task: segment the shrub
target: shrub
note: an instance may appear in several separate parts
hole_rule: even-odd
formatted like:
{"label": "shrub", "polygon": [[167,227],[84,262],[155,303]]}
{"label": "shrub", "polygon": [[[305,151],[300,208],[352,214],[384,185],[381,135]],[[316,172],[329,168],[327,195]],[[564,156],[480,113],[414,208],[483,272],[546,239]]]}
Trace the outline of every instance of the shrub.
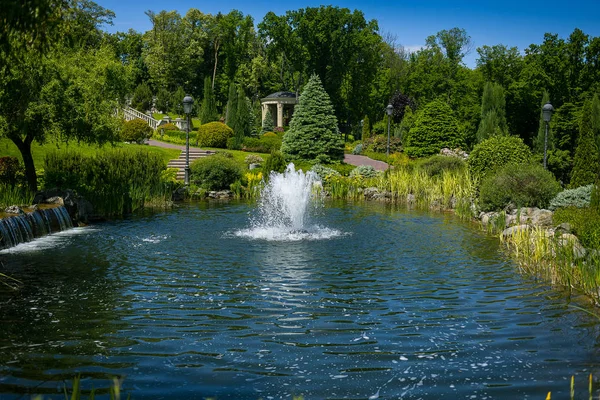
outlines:
{"label": "shrub", "polygon": [[600,212],[593,208],[581,208],[570,207],[558,209],[553,213],[553,224],[558,225],[562,223],[568,223],[571,225],[573,232],[578,238],[583,246],[595,249],[600,249]]}
{"label": "shrub", "polygon": [[384,120],[380,120],[374,123],[371,130],[371,136],[383,135],[388,132],[387,131],[387,118]]}
{"label": "shrub", "polygon": [[590,204],[592,190],[594,185],[588,185],[573,189],[564,190],[558,193],[551,201],[549,207],[550,210],[554,210],[558,208],[562,208],[571,207],[579,208],[588,207]]}
{"label": "shrub", "polygon": [[282,173],[286,170],[287,164],[284,157],[282,153],[278,151],[273,151],[267,158],[263,167],[263,170],[266,176],[268,177],[271,171]]}
{"label": "shrub", "polygon": [[138,118],[125,122],[121,131],[121,140],[128,142],[141,143],[145,140],[150,138],[153,132],[152,128],[144,121]]}
{"label": "shrub", "polygon": [[497,211],[502,209],[511,203],[518,207],[534,207],[545,208],[560,190],[560,186],[552,174],[541,166],[536,164],[509,164],[483,180],[480,189],[480,202],[481,208],[485,211]]}
{"label": "shrub", "polygon": [[448,171],[460,171],[466,169],[466,163],[461,159],[457,157],[438,155],[436,155],[431,157],[420,163],[420,168],[424,170],[430,177],[441,176],[445,170]]}
{"label": "shrub", "polygon": [[276,133],[271,131],[272,132],[267,132],[262,135],[262,137],[279,137]]}
{"label": "shrub", "polygon": [[221,122],[210,122],[200,126],[197,137],[198,137],[198,144],[200,147],[227,148],[228,139],[233,137],[233,130],[223,123]]}
{"label": "shrub", "polygon": [[350,173],[350,177],[353,177],[360,176],[364,178],[372,178],[377,176],[378,172],[374,167],[366,165],[362,165],[353,169]]}
{"label": "shrub", "polygon": [[404,139],[405,143],[405,150],[408,155],[412,157],[420,157],[432,155],[440,152],[443,147],[454,148],[465,148],[464,135],[449,105],[440,100],[434,100],[428,104],[418,112],[414,124]]}
{"label": "shrub", "polygon": [[191,178],[192,182],[207,190],[220,190],[229,189],[230,185],[242,178],[243,172],[242,166],[232,158],[226,157],[220,154],[215,155],[198,159],[192,163],[190,167],[191,171]]}
{"label": "shrub", "polygon": [[259,156],[254,154],[249,154],[245,159],[245,163],[249,165],[252,164],[261,164],[265,161],[264,160],[263,158]]}
{"label": "shrub", "polygon": [[24,167],[22,167],[17,157],[5,156],[7,157],[0,157],[0,184],[6,184],[4,185],[14,186],[20,183],[24,182]]}
{"label": "shrub", "polygon": [[[387,135],[375,135],[367,140],[363,141],[363,150],[379,153],[387,153]],[[390,154],[396,152],[402,152],[402,143],[400,138],[390,137]]]}
{"label": "shrub", "polygon": [[264,137],[264,136],[260,138],[245,137],[243,140],[242,150],[245,151],[251,152],[266,153],[270,153],[274,151],[277,151],[281,148],[282,140],[276,136],[274,137]]}
{"label": "shrub", "polygon": [[361,144],[357,144],[352,151],[352,154],[356,155],[360,155],[362,153],[363,145]]}
{"label": "shrub", "polygon": [[325,180],[332,176],[340,176],[340,173],[334,169],[324,166],[320,164],[315,164],[310,170],[317,174],[322,180]]}
{"label": "shrub", "polygon": [[170,131],[179,131],[179,129],[175,124],[171,123],[165,123],[167,124],[160,125],[158,128],[158,130],[164,130],[165,132]]}
{"label": "shrub", "polygon": [[516,164],[529,162],[532,155],[531,151],[521,138],[513,136],[493,136],[476,145],[473,149],[467,161],[469,168],[474,175],[482,178],[499,168],[511,163]]}

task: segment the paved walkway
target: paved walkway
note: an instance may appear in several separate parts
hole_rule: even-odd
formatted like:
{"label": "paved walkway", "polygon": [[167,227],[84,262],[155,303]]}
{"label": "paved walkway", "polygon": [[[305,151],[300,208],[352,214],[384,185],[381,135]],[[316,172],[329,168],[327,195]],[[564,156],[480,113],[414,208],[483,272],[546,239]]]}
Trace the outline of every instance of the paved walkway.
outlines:
{"label": "paved walkway", "polygon": [[[345,154],[344,161],[348,164],[357,166],[364,165],[368,165],[372,166],[377,170],[382,171],[388,169],[388,164],[384,162],[371,159],[365,156],[348,154]],[[148,142],[149,145],[165,148],[185,150],[185,146],[168,143],[151,139]],[[190,149],[199,149],[192,146],[190,146]]]}

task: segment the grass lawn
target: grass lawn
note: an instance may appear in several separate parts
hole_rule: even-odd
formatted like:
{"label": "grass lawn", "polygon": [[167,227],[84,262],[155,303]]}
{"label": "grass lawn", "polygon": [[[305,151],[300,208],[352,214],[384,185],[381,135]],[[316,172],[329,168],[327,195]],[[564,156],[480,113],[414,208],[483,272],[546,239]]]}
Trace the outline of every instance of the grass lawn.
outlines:
{"label": "grass lawn", "polygon": [[[64,143],[54,144],[56,143],[48,143],[41,145],[34,142],[32,145],[32,154],[36,168],[42,168],[46,153],[53,151],[63,152],[64,151],[75,151],[87,155],[92,155],[102,149],[118,148],[126,150],[131,149],[143,149],[153,153],[159,154],[163,159],[166,165],[169,160],[179,157],[180,151],[175,149],[168,149],[151,146],[135,145],[131,144],[117,143],[115,145],[107,144],[100,146],[81,144],[74,142],[68,144]],[[5,156],[12,156],[17,157],[22,163],[22,158],[20,153],[16,146],[9,139],[0,138],[0,157]]]}

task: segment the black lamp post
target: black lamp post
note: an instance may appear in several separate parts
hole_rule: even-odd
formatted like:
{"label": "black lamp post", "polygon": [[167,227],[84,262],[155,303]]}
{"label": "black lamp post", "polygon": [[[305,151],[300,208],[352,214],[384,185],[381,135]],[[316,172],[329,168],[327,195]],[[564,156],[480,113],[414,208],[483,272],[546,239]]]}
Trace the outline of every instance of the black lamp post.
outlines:
{"label": "black lamp post", "polygon": [[386,112],[388,116],[388,127],[387,132],[388,130],[387,143],[387,147],[386,156],[389,157],[390,143],[390,124],[391,116],[393,112],[393,107],[391,104],[387,104],[389,105],[386,108]]}
{"label": "black lamp post", "polygon": [[189,143],[190,121],[190,115],[192,111],[193,103],[194,102],[192,96],[186,95],[183,100],[183,104],[184,112],[187,116],[186,140],[186,154],[185,177],[185,186],[189,185],[189,177],[190,173],[189,162]]}
{"label": "black lamp post", "polygon": [[544,153],[543,164],[544,169],[547,169],[547,152],[548,132],[548,128],[552,113],[554,110],[553,106],[548,102],[543,106],[542,110],[543,118],[546,124],[545,125],[544,149]]}

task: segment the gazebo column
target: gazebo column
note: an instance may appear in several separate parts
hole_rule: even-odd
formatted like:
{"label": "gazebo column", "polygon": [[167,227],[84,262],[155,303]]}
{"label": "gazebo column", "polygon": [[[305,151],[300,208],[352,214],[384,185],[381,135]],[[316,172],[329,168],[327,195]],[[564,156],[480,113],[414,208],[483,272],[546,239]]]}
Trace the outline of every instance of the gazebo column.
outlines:
{"label": "gazebo column", "polygon": [[281,103],[277,103],[277,127],[283,127],[283,104]]}
{"label": "gazebo column", "polygon": [[264,103],[262,105],[261,103],[262,113],[262,122],[263,124],[268,110],[269,109],[269,105]]}

